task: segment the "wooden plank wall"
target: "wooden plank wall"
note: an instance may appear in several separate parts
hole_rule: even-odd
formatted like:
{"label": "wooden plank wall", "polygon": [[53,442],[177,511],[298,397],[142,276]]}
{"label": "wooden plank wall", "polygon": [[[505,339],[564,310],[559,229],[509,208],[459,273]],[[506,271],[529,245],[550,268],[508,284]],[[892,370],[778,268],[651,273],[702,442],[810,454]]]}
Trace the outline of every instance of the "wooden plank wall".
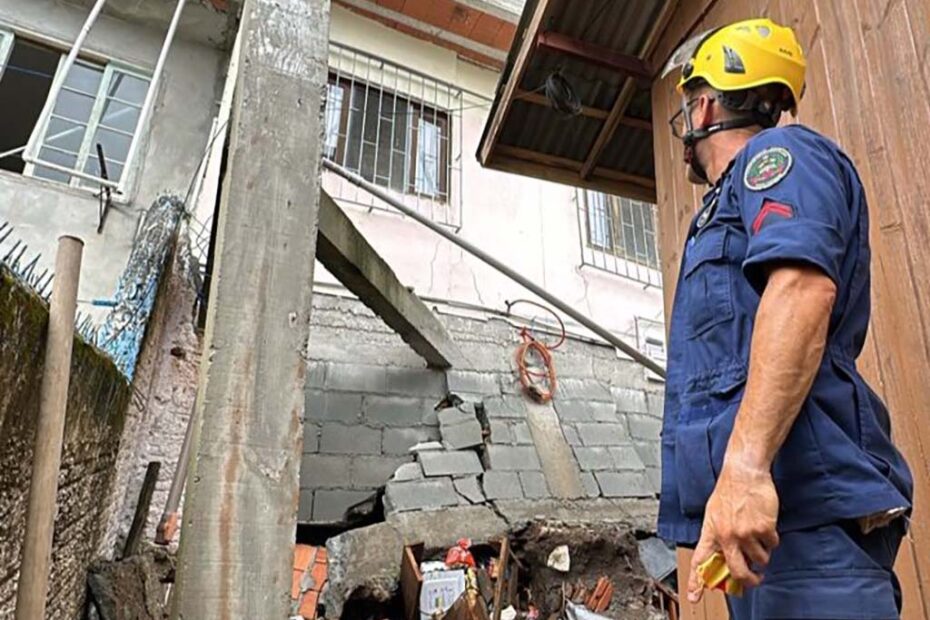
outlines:
{"label": "wooden plank wall", "polygon": [[[652,60],[660,65],[687,35],[739,19],[762,15],[795,28],[808,55],[808,88],[798,119],[837,140],[855,161],[867,191],[871,212],[873,318],[867,344],[858,364],[874,389],[885,399],[892,414],[895,440],[906,454],[916,479],[916,506],[910,537],[906,542],[897,567],[905,592],[904,620],[930,619],[930,445],[930,211],[930,63],[930,0],[679,0],[677,11]],[[653,86],[653,113],[661,247],[664,269],[666,310],[669,315],[685,233],[700,193],[685,181],[680,145],[671,135],[666,122],[679,105],[672,75]],[[727,616],[721,597],[712,597],[696,608],[684,608],[683,618],[718,620]],[[687,554],[681,554],[681,583],[687,582]]]}

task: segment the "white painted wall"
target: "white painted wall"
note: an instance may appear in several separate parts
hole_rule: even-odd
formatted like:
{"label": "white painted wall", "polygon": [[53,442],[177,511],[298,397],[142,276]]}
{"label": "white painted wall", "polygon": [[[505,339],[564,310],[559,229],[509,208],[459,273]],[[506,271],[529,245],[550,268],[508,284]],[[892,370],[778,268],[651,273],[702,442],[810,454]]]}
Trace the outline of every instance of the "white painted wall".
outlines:
{"label": "white painted wall", "polygon": [[[14,235],[29,244],[29,257],[40,251],[44,256],[39,270],[53,267],[56,241],[61,234],[75,235],[86,241],[79,294],[81,300],[108,299],[113,296],[118,279],[126,264],[139,218],[157,196],[163,193],[175,193],[184,197],[209,137],[210,124],[216,109],[217,84],[226,56],[211,45],[178,37],[170,53],[154,110],[137,160],[141,166],[137,176],[138,182],[128,201],[110,212],[103,234],[97,235],[97,199],[88,192],[47,181],[0,170],[0,220],[9,220],[15,227]],[[138,25],[103,14],[93,28],[85,46],[89,51],[152,71],[165,35],[165,28]],[[0,24],[7,28],[36,33],[70,47],[88,13],[88,9],[50,0],[0,0]],[[91,305],[81,303],[79,310],[91,311]],[[215,17],[225,24],[225,15]],[[94,312],[98,317],[104,310]]]}
{"label": "white painted wall", "polygon": [[[635,334],[635,317],[662,320],[662,295],[659,289],[589,267],[582,267],[574,188],[481,168],[475,155],[489,110],[485,107],[463,111],[463,225],[459,234],[537,282],[618,333]],[[414,287],[419,295],[504,309],[504,301],[529,296],[524,289],[422,226],[392,213],[367,210],[343,201],[344,208],[375,249],[387,260],[404,283]],[[492,98],[499,74],[457,58],[456,53],[402,34],[333,4],[330,40],[360,49]],[[319,264],[316,273],[319,281],[336,282]],[[531,308],[523,305],[518,312],[531,312]]]}

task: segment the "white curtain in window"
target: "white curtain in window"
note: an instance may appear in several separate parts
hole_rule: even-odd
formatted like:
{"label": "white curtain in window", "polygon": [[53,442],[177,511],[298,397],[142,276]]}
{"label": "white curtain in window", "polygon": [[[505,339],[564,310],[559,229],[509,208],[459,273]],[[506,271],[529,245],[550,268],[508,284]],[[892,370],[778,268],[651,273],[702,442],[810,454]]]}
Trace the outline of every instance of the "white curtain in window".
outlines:
{"label": "white curtain in window", "polygon": [[607,195],[602,193],[590,190],[586,190],[586,197],[587,213],[589,236],[589,243],[594,246],[608,249],[612,247],[611,238],[611,221]]}
{"label": "white curtain in window", "polygon": [[328,84],[324,123],[324,157],[331,159],[335,157],[338,146],[340,126],[343,104],[344,91],[342,87],[336,84]]}
{"label": "white curtain in window", "polygon": [[440,148],[441,130],[439,126],[424,119],[420,118],[418,124],[417,158],[416,163],[415,189],[418,193],[436,197],[440,192]]}

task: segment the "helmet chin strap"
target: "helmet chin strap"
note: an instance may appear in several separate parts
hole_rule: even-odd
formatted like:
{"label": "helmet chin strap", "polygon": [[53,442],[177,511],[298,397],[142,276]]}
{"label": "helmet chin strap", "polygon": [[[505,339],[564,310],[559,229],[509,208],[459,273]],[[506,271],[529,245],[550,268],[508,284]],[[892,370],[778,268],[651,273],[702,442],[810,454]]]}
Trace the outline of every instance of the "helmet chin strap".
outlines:
{"label": "helmet chin strap", "polygon": [[[695,176],[706,184],[710,184],[706,169],[699,160],[696,153],[696,143],[716,133],[727,130],[746,127],[757,124],[757,120],[752,117],[742,117],[740,118],[730,119],[713,124],[705,128],[695,129],[690,128],[682,138],[684,145],[684,161],[691,169]],[[690,117],[686,116],[686,121],[690,127]]]}

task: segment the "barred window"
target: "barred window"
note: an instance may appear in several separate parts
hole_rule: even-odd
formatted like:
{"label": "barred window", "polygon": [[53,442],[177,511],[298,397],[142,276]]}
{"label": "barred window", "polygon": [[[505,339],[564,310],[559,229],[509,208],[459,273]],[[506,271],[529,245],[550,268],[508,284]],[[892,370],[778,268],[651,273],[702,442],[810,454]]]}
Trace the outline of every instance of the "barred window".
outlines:
{"label": "barred window", "polygon": [[449,201],[448,165],[450,145],[449,118],[447,113],[380,87],[330,74],[325,114],[325,156],[341,163],[370,181],[399,192],[424,196],[443,202]]}
{"label": "barred window", "polygon": [[661,286],[656,234],[655,205],[591,190],[579,190],[578,194],[580,231],[582,244],[582,263],[603,269],[649,284]]}

